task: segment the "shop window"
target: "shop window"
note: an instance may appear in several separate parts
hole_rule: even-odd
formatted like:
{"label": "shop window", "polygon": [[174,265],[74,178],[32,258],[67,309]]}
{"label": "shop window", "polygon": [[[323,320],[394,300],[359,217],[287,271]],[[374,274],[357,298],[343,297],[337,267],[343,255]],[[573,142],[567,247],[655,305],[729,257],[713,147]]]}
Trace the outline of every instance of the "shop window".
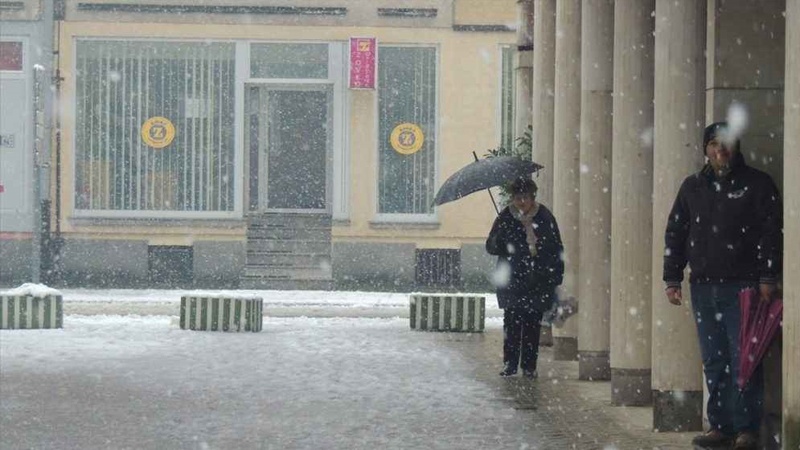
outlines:
{"label": "shop window", "polygon": [[234,45],[230,43],[100,41],[87,40],[77,43],[76,80],[75,200],[77,210],[108,211],[162,211],[207,212],[233,211],[234,207],[234,53]]}
{"label": "shop window", "polygon": [[23,47],[22,42],[14,41],[0,41],[0,71],[22,71],[23,67]]}
{"label": "shop window", "polygon": [[378,214],[428,216],[432,214],[436,153],[437,51],[432,47],[407,47],[381,46],[379,50],[379,101],[379,159]]}
{"label": "shop window", "polygon": [[514,61],[515,51],[513,47],[505,46],[502,49],[501,85],[500,118],[501,129],[500,146],[506,149],[513,149],[515,146],[514,138],[515,126],[515,112],[514,108],[515,92],[516,87],[514,69]]}

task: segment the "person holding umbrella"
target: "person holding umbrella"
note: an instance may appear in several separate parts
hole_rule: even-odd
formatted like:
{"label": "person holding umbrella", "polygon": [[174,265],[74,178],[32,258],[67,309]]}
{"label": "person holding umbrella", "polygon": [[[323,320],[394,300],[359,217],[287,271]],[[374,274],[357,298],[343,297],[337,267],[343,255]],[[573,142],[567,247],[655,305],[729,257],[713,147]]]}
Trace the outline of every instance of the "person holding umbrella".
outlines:
{"label": "person holding umbrella", "polygon": [[732,444],[734,449],[756,449],[761,416],[762,396],[761,373],[757,370],[744,390],[735,389],[740,362],[739,334],[741,317],[739,291],[749,288],[756,288],[762,302],[770,302],[775,295],[782,263],[782,208],[780,195],[772,179],[766,173],[747,166],[739,149],[740,143],[727,122],[719,122],[706,127],[703,138],[703,150],[707,162],[699,173],[687,177],[681,185],[666,224],[663,280],[666,284],[666,297],[671,304],[682,305],[681,283],[685,266],[689,263],[691,296],[708,391],[707,415],[711,428],[707,433],[694,438],[693,444],[702,447],[726,447]]}
{"label": "person holding umbrella", "polygon": [[510,186],[511,201],[509,205],[501,211],[495,220],[486,242],[487,252],[498,257],[494,279],[499,307],[504,309],[504,367],[500,376],[514,376],[520,366],[526,378],[537,378],[538,347],[542,315],[553,305],[556,287],[562,283],[564,270],[562,241],[556,220],[548,208],[536,202],[537,186],[531,178],[517,178]]}

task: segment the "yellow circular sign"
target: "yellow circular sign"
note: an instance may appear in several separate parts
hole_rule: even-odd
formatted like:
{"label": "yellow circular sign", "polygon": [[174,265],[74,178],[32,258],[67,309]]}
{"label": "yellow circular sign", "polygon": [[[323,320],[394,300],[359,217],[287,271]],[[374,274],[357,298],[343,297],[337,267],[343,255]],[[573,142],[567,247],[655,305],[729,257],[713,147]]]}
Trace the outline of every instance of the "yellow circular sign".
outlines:
{"label": "yellow circular sign", "polygon": [[424,141],[424,135],[420,127],[412,123],[403,123],[396,126],[393,130],[390,136],[390,142],[393,148],[399,153],[406,155],[414,154],[422,148]]}
{"label": "yellow circular sign", "polygon": [[141,135],[144,142],[152,148],[161,149],[171,144],[175,136],[175,128],[171,121],[164,117],[156,116],[148,119],[141,127]]}

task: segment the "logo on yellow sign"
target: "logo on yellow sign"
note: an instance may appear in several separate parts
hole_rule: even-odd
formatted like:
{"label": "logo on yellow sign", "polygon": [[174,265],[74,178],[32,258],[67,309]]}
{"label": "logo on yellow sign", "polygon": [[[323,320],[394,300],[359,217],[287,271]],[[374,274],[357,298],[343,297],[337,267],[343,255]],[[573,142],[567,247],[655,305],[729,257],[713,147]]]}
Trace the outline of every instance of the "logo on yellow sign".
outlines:
{"label": "logo on yellow sign", "polygon": [[410,155],[415,153],[422,148],[424,141],[424,133],[418,125],[411,123],[403,123],[396,126],[393,130],[390,136],[390,143],[396,152],[406,155]]}
{"label": "logo on yellow sign", "polygon": [[171,144],[175,136],[175,127],[169,119],[160,116],[152,117],[145,121],[141,128],[141,135],[144,142],[152,148],[161,149]]}

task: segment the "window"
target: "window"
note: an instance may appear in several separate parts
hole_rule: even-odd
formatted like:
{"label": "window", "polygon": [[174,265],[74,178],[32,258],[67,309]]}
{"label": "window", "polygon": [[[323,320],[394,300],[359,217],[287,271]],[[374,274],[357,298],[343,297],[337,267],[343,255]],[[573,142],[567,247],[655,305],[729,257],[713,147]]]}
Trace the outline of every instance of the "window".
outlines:
{"label": "window", "polygon": [[22,42],[14,41],[0,41],[0,71],[22,71],[23,65],[23,47]]}
{"label": "window", "polygon": [[[378,214],[401,214],[432,215],[436,154],[436,106],[437,84],[436,49],[431,47],[403,47],[381,46],[379,50],[379,139]],[[417,127],[418,133],[398,129],[404,124],[410,124]],[[396,138],[392,144],[393,131]]]}
{"label": "window", "polygon": [[501,94],[500,107],[501,132],[500,141],[500,146],[508,150],[513,150],[515,146],[514,137],[515,128],[514,107],[515,93],[516,83],[514,69],[514,60],[515,52],[513,47],[503,46],[502,51]]}
{"label": "window", "polygon": [[260,78],[292,79],[296,78],[317,79],[328,79],[328,44],[291,44],[281,43],[279,44],[251,44],[251,78]]}
{"label": "window", "polygon": [[[77,45],[76,81],[75,201],[77,210],[118,211],[226,212],[234,210],[234,44],[225,43],[101,41],[79,41]],[[170,124],[173,129],[173,139],[168,139]],[[153,139],[147,140],[147,129]]]}

